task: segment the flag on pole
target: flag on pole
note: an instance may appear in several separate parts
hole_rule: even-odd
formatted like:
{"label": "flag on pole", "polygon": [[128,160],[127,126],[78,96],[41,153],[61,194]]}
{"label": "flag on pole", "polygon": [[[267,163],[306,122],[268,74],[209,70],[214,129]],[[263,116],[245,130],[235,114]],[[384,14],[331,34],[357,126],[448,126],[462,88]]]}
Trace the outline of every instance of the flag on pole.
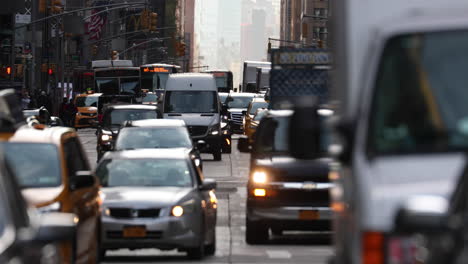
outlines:
{"label": "flag on pole", "polygon": [[92,11],[90,21],[87,25],[88,25],[88,29],[87,31],[89,35],[89,40],[99,40],[101,37],[107,18],[107,12],[102,12],[106,10],[106,5],[110,4],[110,1],[98,1],[100,0],[92,2],[94,7],[95,7]]}

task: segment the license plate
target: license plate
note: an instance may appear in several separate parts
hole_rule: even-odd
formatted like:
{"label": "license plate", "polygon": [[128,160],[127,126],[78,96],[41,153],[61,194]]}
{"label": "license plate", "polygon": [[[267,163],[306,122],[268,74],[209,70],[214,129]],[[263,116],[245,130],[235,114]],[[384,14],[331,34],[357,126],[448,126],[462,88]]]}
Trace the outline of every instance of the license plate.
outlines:
{"label": "license plate", "polygon": [[145,237],[146,235],[146,228],[144,227],[137,226],[133,227],[124,227],[123,232],[123,237],[126,238],[138,238]]}
{"label": "license plate", "polygon": [[315,210],[304,210],[299,212],[299,219],[302,220],[314,220],[319,219],[320,216],[319,211]]}

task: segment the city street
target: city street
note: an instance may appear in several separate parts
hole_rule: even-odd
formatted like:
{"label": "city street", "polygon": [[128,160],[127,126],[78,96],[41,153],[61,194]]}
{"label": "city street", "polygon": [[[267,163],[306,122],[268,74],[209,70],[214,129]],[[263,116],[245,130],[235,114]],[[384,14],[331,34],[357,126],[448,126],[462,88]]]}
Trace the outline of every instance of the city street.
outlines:
{"label": "city street", "polygon": [[[204,174],[206,178],[214,178],[218,181],[217,196],[219,200],[217,227],[217,248],[215,256],[205,258],[199,262],[205,263],[325,263],[332,252],[330,244],[330,234],[322,233],[287,233],[280,237],[274,237],[267,245],[251,246],[245,243],[244,235],[245,229],[245,201],[246,193],[245,186],[248,176],[249,154],[240,154],[234,146],[231,154],[223,154],[223,160],[219,162],[212,161],[212,155],[203,155],[204,161]],[[176,251],[163,251],[155,250],[139,250],[131,251],[127,250],[109,251],[104,263],[149,263],[158,262],[183,263],[190,262],[186,258],[184,253],[180,253]],[[82,129],[78,131],[91,163],[94,167],[96,159],[96,138],[94,129]],[[234,144],[238,143],[234,139]]]}

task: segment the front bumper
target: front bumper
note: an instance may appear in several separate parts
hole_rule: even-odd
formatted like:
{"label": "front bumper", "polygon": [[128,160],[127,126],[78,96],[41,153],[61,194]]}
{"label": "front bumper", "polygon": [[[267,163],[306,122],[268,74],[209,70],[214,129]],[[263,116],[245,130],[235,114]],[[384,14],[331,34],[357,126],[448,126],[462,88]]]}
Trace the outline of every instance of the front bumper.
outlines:
{"label": "front bumper", "polygon": [[[276,227],[287,230],[287,229],[294,230],[304,230],[327,231],[331,230],[331,222],[333,214],[331,208],[327,207],[292,206],[280,206],[276,207],[272,206],[259,206],[257,207],[247,206],[247,218],[251,221],[258,221],[266,223],[269,227]],[[314,212],[315,216],[311,217],[304,214],[304,212]]]}
{"label": "front bumper", "polygon": [[[148,219],[118,219],[106,216],[102,216],[101,221],[101,249],[111,249],[128,248],[132,249],[143,248],[156,248],[164,250],[193,248],[197,246],[200,240],[200,230],[196,228],[201,225],[197,225],[197,221],[194,217],[186,216],[178,218],[170,216]],[[140,226],[145,227],[147,236],[143,238],[127,238],[123,237],[123,231],[125,227],[131,227],[133,226]]]}
{"label": "front bumper", "polygon": [[76,115],[75,118],[75,127],[88,127],[92,126],[93,122],[97,122],[97,115],[93,116]]}

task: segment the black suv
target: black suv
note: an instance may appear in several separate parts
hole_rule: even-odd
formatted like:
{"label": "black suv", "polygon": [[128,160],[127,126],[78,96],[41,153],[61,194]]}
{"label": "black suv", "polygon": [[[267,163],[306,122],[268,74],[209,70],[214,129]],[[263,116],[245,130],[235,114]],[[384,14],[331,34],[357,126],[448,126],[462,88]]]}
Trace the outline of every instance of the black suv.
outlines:
{"label": "black suv", "polygon": [[332,185],[328,178],[330,160],[326,159],[306,160],[299,160],[292,157],[290,153],[289,142],[289,131],[290,121],[293,111],[289,110],[269,110],[262,119],[255,135],[253,144],[249,145],[248,138],[244,136],[239,139],[238,149],[242,152],[251,152],[251,163],[250,174],[247,187],[246,242],[250,244],[264,243],[268,240],[269,229],[276,235],[281,235],[283,230],[307,230],[326,231],[331,230],[331,222],[332,212],[329,204],[330,200],[330,189]]}
{"label": "black suv", "polygon": [[152,119],[160,118],[161,116],[157,106],[149,105],[138,105],[111,105],[104,108],[103,113],[102,120],[99,125],[96,132],[97,138],[97,148],[98,160],[102,157],[105,152],[113,149],[115,141],[117,137],[121,127],[125,121]]}

